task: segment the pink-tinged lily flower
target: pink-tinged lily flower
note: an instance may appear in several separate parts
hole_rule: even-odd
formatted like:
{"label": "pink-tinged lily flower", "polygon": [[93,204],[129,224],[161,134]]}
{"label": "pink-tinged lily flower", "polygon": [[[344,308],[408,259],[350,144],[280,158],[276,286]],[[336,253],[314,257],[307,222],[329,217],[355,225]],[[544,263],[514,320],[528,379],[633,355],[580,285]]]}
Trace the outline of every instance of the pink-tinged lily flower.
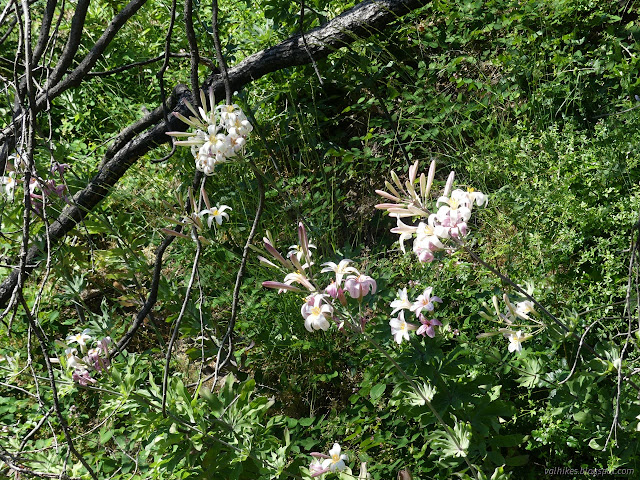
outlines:
{"label": "pink-tinged lily flower", "polygon": [[96,381],[89,373],[86,369],[78,369],[73,372],[72,377],[73,380],[83,386],[86,386],[90,383],[96,383]]}
{"label": "pink-tinged lily flower", "polygon": [[93,348],[88,351],[87,355],[84,359],[86,364],[92,366],[97,372],[101,372],[108,367],[106,362],[100,355],[101,351],[97,348]]}
{"label": "pink-tinged lily flower", "polygon": [[448,196],[451,190],[455,176],[455,172],[451,171],[449,175],[443,192],[443,196],[446,197]]}
{"label": "pink-tinged lily flower", "polygon": [[421,263],[428,263],[434,260],[434,255],[433,253],[443,249],[437,244],[433,243],[428,239],[421,241],[415,239],[413,247],[414,253],[417,255],[418,259]]}
{"label": "pink-tinged lily flower", "polygon": [[439,249],[444,249],[444,245],[440,242],[438,232],[438,226],[435,222],[437,217],[433,214],[429,216],[427,223],[421,222],[418,225],[416,229],[416,240],[420,243],[428,243],[433,245]]}
{"label": "pink-tinged lily flower", "polygon": [[370,276],[360,274],[356,276],[353,275],[349,276],[345,282],[345,290],[347,290],[352,298],[359,299],[367,295],[368,295],[371,290],[371,294],[375,294],[377,286],[376,281]]}
{"label": "pink-tinged lily flower", "polygon": [[407,289],[405,288],[398,291],[398,295],[397,299],[391,302],[390,306],[393,308],[392,315],[403,309],[410,310],[413,304],[408,298]]}
{"label": "pink-tinged lily flower", "polygon": [[440,240],[436,232],[440,231],[440,233],[447,232],[448,237],[448,230],[434,224],[434,215],[431,215],[428,220],[428,224],[421,222],[417,228],[417,238],[414,240],[413,249],[421,263],[431,262],[434,258],[433,252],[443,250],[445,247]]}
{"label": "pink-tinged lily flower", "polygon": [[[316,246],[310,243],[308,237],[306,230],[302,222],[299,222],[298,227],[298,245],[293,245],[289,248],[294,251],[297,257],[298,261],[302,261],[303,256],[307,262],[310,262],[311,254],[310,248],[316,248]],[[291,255],[291,252],[288,254]]]}
{"label": "pink-tinged lily flower", "polygon": [[347,265],[353,261],[349,259],[343,259],[337,265],[333,262],[328,262],[321,264],[326,268],[322,268],[321,273],[332,271],[336,273],[336,283],[340,286],[343,276],[349,273],[352,273],[359,276],[359,272],[354,267],[350,267]]}
{"label": "pink-tinged lily flower", "polygon": [[440,206],[436,214],[436,218],[442,223],[446,217],[450,218],[453,223],[464,222],[468,221],[471,216],[471,209],[463,203],[460,203],[462,199],[452,197],[447,199],[446,197],[440,197],[437,203],[447,203],[447,205]]}
{"label": "pink-tinged lily flower", "polygon": [[333,309],[330,304],[324,303],[324,294],[316,294],[307,299],[307,302],[301,307],[301,313],[305,321],[305,328],[310,332],[320,329],[324,331],[328,330],[330,325],[326,317],[333,315]]}
{"label": "pink-tinged lily flower", "polygon": [[409,330],[415,330],[419,327],[405,321],[404,316],[404,312],[402,309],[399,313],[397,318],[394,318],[389,321],[389,324],[391,328],[391,333],[396,343],[401,344],[403,340],[409,340]]}
{"label": "pink-tinged lily flower", "polygon": [[425,334],[431,338],[434,338],[435,332],[434,326],[442,326],[441,322],[436,319],[429,320],[421,314],[419,318],[422,324],[417,330],[416,334],[425,336]]}
{"label": "pink-tinged lily flower", "polygon": [[268,238],[264,237],[263,240],[265,248],[278,262],[288,270],[292,270],[293,266],[290,261],[286,260],[276,249],[269,240]]}
{"label": "pink-tinged lily flower", "polygon": [[410,310],[415,312],[416,316],[419,316],[423,309],[429,311],[434,311],[434,302],[442,303],[442,299],[436,296],[431,297],[432,287],[427,287],[424,291],[411,306]]}
{"label": "pink-tinged lily flower", "polygon": [[324,468],[319,460],[313,460],[311,464],[310,464],[308,468],[311,475],[311,478],[314,478],[324,474],[325,473],[329,472],[331,470],[328,468]]}
{"label": "pink-tinged lily flower", "polygon": [[298,272],[302,272],[310,267],[313,263],[309,261],[303,265],[300,262],[297,257],[295,253],[291,252],[290,251],[288,258],[291,263],[296,271]]}
{"label": "pink-tinged lily flower", "polygon": [[[388,191],[376,190],[376,193],[392,203],[384,203],[374,206],[378,209],[387,210],[390,216],[394,216],[398,218],[416,216],[420,216],[425,217],[429,215],[427,205],[429,196],[435,173],[436,163],[434,159],[431,163],[428,175],[421,174],[418,182],[418,168],[419,162],[417,161],[409,167],[409,171],[408,180],[403,184],[399,179],[395,172],[391,171],[391,178],[393,182],[385,181],[385,185]],[[416,183],[419,183],[419,193],[416,189]]]}
{"label": "pink-tinged lily flower", "polygon": [[59,164],[61,163],[55,162],[51,165],[50,171],[52,175],[56,172],[58,172],[62,176],[69,167],[70,169],[70,165],[65,163]]}
{"label": "pink-tinged lily flower", "polygon": [[343,306],[346,306],[347,301],[345,296],[344,291],[341,287],[339,287],[335,280],[331,280],[333,281],[325,288],[325,293],[335,299],[338,299]]}
{"label": "pink-tinged lily flower", "polygon": [[110,366],[109,354],[108,350],[108,346],[111,342],[111,337],[104,337],[102,340],[98,341],[96,347],[88,351],[87,357],[85,357],[85,363],[92,366],[96,371],[101,372]]}

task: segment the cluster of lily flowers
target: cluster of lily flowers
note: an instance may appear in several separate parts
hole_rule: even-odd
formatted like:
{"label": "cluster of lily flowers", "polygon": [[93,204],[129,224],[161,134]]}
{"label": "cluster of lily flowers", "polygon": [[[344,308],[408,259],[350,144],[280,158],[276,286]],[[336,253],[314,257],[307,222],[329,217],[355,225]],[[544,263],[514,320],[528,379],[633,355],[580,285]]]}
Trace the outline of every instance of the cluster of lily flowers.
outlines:
{"label": "cluster of lily flowers", "polygon": [[[509,341],[508,348],[508,352],[516,352],[520,354],[523,350],[522,343],[544,330],[546,326],[540,319],[533,302],[528,300],[512,303],[508,296],[504,293],[503,298],[506,308],[503,312],[500,309],[498,299],[495,295],[492,298],[495,315],[495,317],[484,311],[478,312],[482,317],[489,321],[501,324],[505,326],[494,331],[479,334],[477,338],[486,338],[501,334]],[[489,309],[488,305],[485,304],[485,308]]]}
{"label": "cluster of lily flowers", "polygon": [[201,106],[196,110],[189,102],[185,102],[186,107],[194,114],[188,118],[177,112],[173,114],[186,124],[194,128],[195,132],[167,132],[167,135],[175,137],[187,137],[186,140],[175,140],[175,145],[190,147],[197,169],[207,175],[213,175],[216,165],[230,161],[245,146],[247,136],[254,129],[239,106],[235,104],[214,107],[215,101],[212,88],[209,93],[209,103],[211,110],[207,110],[207,104],[204,92],[200,92]]}
{"label": "cluster of lily flowers", "polygon": [[[433,262],[435,252],[447,249],[448,240],[459,241],[469,233],[468,223],[474,205],[482,206],[487,204],[487,196],[481,192],[470,189],[466,190],[456,189],[451,192],[456,172],[450,172],[442,195],[437,199],[435,213],[431,209],[432,202],[430,196],[436,169],[436,163],[433,159],[427,176],[423,172],[418,179],[417,173],[419,164],[417,160],[409,169],[409,178],[403,185],[395,172],[391,171],[392,183],[386,180],[385,184],[388,191],[376,190],[377,194],[394,203],[381,203],[374,207],[387,211],[389,215],[397,218],[397,226],[390,231],[400,235],[400,248],[405,252],[404,241],[413,237],[413,250],[421,262]],[[402,218],[420,219],[418,225],[408,225],[403,222]]]}
{"label": "cluster of lily flowers", "polygon": [[[433,312],[435,307],[435,302],[442,303],[442,298],[432,295],[432,287],[428,287],[413,301],[409,301],[408,296],[407,289],[405,288],[398,291],[398,297],[389,305],[393,308],[392,315],[398,313],[397,318],[392,318],[389,323],[393,337],[396,343],[400,344],[405,340],[410,340],[409,331],[416,331],[416,335],[428,336],[431,338],[435,338],[435,327],[443,325],[438,319],[428,319],[422,312]],[[420,326],[410,323],[405,320],[405,309],[414,313],[421,324]]]}
{"label": "cluster of lily flowers", "polygon": [[[97,382],[93,375],[103,373],[110,365],[108,347],[111,342],[111,337],[105,337],[94,342],[94,348],[88,349],[88,343],[94,340],[87,328],[80,333],[66,337],[66,343],[62,342],[56,342],[65,348],[65,365],[68,370],[72,370],[72,380],[83,386]],[[82,357],[78,356],[78,351],[78,347],[80,350]],[[77,344],[77,348],[69,345],[71,344]]]}
{"label": "cluster of lily flowers", "polygon": [[[306,329],[311,332],[318,330],[328,331],[331,319],[341,331],[345,326],[346,317],[339,314],[340,306],[346,307],[348,300],[346,294],[359,302],[370,293],[375,294],[377,286],[376,282],[372,277],[360,273],[355,267],[351,266],[352,260],[342,259],[339,263],[329,262],[323,263],[321,273],[333,272],[336,277],[323,289],[319,289],[314,282],[311,270],[314,265],[311,250],[316,247],[309,242],[305,227],[299,222],[298,229],[298,237],[299,243],[290,247],[287,258],[281,255],[276,248],[269,232],[263,240],[265,249],[277,263],[267,259],[264,255],[258,257],[262,264],[287,272],[282,282],[276,281],[265,281],[262,285],[268,288],[278,289],[279,293],[286,291],[301,292],[305,290],[293,284],[297,284],[306,289],[308,293],[301,308],[301,314],[304,319]],[[365,320],[361,319],[357,328],[364,329]]]}
{"label": "cluster of lily flowers", "polygon": [[[54,178],[44,179],[33,173],[28,187],[32,205],[35,211],[40,213],[43,207],[45,196],[49,198],[56,197],[61,199],[68,203],[67,188],[64,179],[64,173],[71,165],[54,162],[50,168],[50,172],[53,177],[57,172],[60,178],[60,183]],[[21,173],[27,168],[27,167],[19,150],[8,157],[8,174],[4,176],[0,177],[0,182],[4,194],[9,202],[13,202],[17,185],[22,181],[15,176]]]}

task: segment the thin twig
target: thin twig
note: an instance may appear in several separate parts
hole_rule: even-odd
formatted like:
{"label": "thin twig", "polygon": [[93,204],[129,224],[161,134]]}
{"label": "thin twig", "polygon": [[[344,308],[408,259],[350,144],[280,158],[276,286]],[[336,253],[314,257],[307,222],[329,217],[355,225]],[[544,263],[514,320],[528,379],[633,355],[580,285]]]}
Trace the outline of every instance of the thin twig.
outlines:
{"label": "thin twig", "polygon": [[232,340],[232,336],[235,326],[236,319],[238,314],[240,291],[244,275],[249,252],[254,237],[263,211],[265,199],[265,189],[262,174],[253,163],[250,163],[255,176],[258,188],[258,203],[253,223],[244,248],[240,266],[238,270],[233,294],[231,315],[226,333],[221,342],[217,353],[213,385],[216,385],[219,372],[222,367],[221,360],[222,351],[225,347],[225,345],[229,340],[229,351],[224,363],[226,363],[231,356],[233,349]]}
{"label": "thin twig", "polygon": [[[217,60],[221,71],[225,89],[226,105],[232,105],[232,94],[229,79],[228,71],[226,62],[222,53],[218,28],[218,0],[212,0],[212,28],[214,44]],[[211,106],[212,110],[213,106]]]}
{"label": "thin twig", "polygon": [[324,82],[320,74],[317,64],[310,51],[307,42],[304,30],[305,1],[301,0],[300,17],[299,25],[300,29],[300,34],[302,38],[304,48],[308,55],[311,61],[311,63],[319,81],[320,85],[324,85]]}
{"label": "thin twig", "polygon": [[576,353],[574,362],[570,372],[567,377],[563,380],[559,382],[559,385],[566,383],[573,375],[575,371],[580,354],[581,349],[587,334],[593,326],[600,322],[600,318],[587,327],[584,332],[580,338],[580,341]]}
{"label": "thin twig", "polygon": [[[164,75],[169,65],[171,42],[173,28],[175,23],[177,3],[177,0],[172,0],[172,3],[170,13],[170,21],[165,40],[165,49],[163,55],[159,58],[163,58],[163,63],[160,69],[156,75],[159,83],[161,103],[163,111],[163,116],[165,123],[168,123],[168,117],[164,81]],[[175,144],[172,144],[175,148]]]}
{"label": "thin twig", "polygon": [[177,319],[176,318],[174,329],[168,345],[165,360],[165,366],[163,378],[162,401],[162,413],[166,418],[166,400],[168,384],[168,378],[170,366],[171,354],[173,346],[178,336],[180,326],[188,305],[192,288],[197,275],[198,266],[202,249],[202,244],[198,237],[196,228],[192,227],[192,233],[197,245],[190,278],[184,297],[183,303]]}

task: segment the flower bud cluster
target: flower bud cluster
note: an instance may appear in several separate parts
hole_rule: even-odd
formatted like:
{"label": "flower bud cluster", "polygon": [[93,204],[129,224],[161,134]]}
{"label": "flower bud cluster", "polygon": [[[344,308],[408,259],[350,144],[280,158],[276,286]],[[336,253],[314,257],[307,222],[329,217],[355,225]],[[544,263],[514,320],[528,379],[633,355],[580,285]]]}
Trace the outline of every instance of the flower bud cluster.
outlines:
{"label": "flower bud cluster", "polygon": [[201,106],[197,111],[189,102],[185,102],[186,106],[194,115],[188,118],[178,113],[173,114],[188,125],[195,128],[195,132],[170,132],[166,134],[175,137],[187,137],[187,140],[175,140],[175,145],[186,146],[190,147],[195,160],[196,168],[207,175],[213,175],[216,165],[230,161],[245,146],[247,136],[254,129],[238,105],[222,105],[214,108],[215,102],[212,89],[209,93],[209,104],[212,110],[207,110],[205,94],[201,92]]}
{"label": "flower bud cluster", "polygon": [[[101,374],[109,368],[110,364],[108,347],[111,342],[111,337],[105,337],[94,342],[94,348],[89,349],[87,343],[93,340],[89,330],[85,329],[80,333],[66,337],[66,343],[62,342],[57,342],[65,348],[65,364],[67,369],[72,371],[72,377],[74,381],[83,386],[86,386],[91,383],[96,383],[95,374]],[[77,344],[79,348],[71,347],[70,344]],[[80,353],[82,357],[78,356],[78,348],[80,349]]]}
{"label": "flower bud cluster", "polygon": [[[408,299],[407,289],[405,288],[398,291],[398,297],[389,305],[393,308],[392,315],[398,313],[397,318],[392,318],[389,323],[391,329],[391,333],[396,343],[400,344],[405,340],[409,340],[409,331],[416,331],[416,335],[428,336],[431,338],[435,338],[435,326],[442,326],[442,323],[436,319],[428,319],[422,312],[432,312],[435,307],[435,302],[442,303],[442,299],[436,296],[432,296],[432,287],[427,287],[413,302]],[[414,313],[422,325],[418,327],[417,325],[407,322],[404,316],[404,310],[408,310]]]}
{"label": "flower bud cluster", "polygon": [[[384,203],[376,205],[377,209],[386,210],[390,216],[397,217],[397,226],[390,231],[400,235],[400,248],[405,251],[404,241],[413,237],[413,249],[420,262],[431,262],[434,258],[434,252],[444,250],[449,239],[459,240],[468,234],[468,223],[474,204],[479,206],[486,205],[488,197],[481,192],[470,189],[466,191],[459,189],[451,191],[455,175],[453,171],[449,175],[443,194],[436,200],[435,213],[432,213],[430,195],[435,175],[435,159],[431,164],[428,175],[422,174],[417,178],[418,160],[409,168],[409,178],[403,186],[395,172],[391,173],[393,183],[386,181],[385,185],[389,191],[376,190],[377,194],[394,203]],[[415,226],[405,224],[401,218],[417,218],[420,222]],[[416,190],[416,182],[420,186]]]}
{"label": "flower bud cluster", "polygon": [[[311,332],[318,330],[328,331],[332,320],[340,329],[344,328],[345,323],[350,317],[340,313],[341,307],[347,307],[348,301],[345,292],[349,294],[350,298],[357,300],[361,305],[362,299],[370,293],[375,294],[377,286],[376,281],[368,275],[361,274],[357,269],[351,266],[352,260],[343,259],[337,264],[333,262],[323,263],[321,273],[332,272],[336,275],[325,288],[318,288],[311,273],[311,268],[314,264],[311,259],[311,249],[316,247],[309,242],[305,227],[300,223],[298,227],[299,244],[291,246],[286,260],[275,248],[273,240],[269,234],[263,239],[266,252],[274,259],[276,263],[263,256],[258,257],[262,264],[288,272],[282,282],[274,281],[263,281],[263,287],[278,289],[279,293],[286,291],[302,292],[304,290],[293,284],[297,284],[309,291],[301,308],[301,314],[305,321],[305,328]],[[364,329],[364,320],[357,325],[351,325],[360,329]]]}

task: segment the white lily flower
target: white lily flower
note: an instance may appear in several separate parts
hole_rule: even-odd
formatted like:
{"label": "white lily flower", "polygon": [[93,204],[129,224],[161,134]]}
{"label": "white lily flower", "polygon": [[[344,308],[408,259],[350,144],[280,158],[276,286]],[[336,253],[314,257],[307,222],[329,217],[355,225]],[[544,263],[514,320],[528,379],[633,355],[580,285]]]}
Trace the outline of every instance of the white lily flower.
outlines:
{"label": "white lily flower", "polygon": [[205,215],[209,215],[207,222],[208,226],[211,227],[214,219],[218,225],[221,225],[224,218],[228,220],[230,216],[224,210],[232,210],[232,208],[226,205],[222,205],[207,209],[203,210],[197,215],[201,218]]}
{"label": "white lily flower", "polygon": [[236,155],[245,145],[247,135],[254,129],[240,108],[236,105],[225,105],[214,108],[215,102],[212,89],[209,89],[209,104],[212,110],[207,110],[207,101],[204,92],[200,91],[201,105],[197,111],[189,102],[185,102],[185,106],[194,114],[188,118],[179,113],[173,114],[190,127],[196,128],[194,133],[184,132],[167,132],[167,135],[175,137],[187,137],[187,139],[175,141],[174,145],[189,146],[196,162],[196,168],[207,175],[212,175],[217,164],[228,162],[230,158]]}
{"label": "white lily flower", "polygon": [[301,307],[301,313],[305,321],[305,328],[310,332],[321,329],[324,331],[328,330],[330,325],[326,317],[333,315],[333,309],[330,304],[324,303],[325,294],[317,294],[308,298],[308,301]]}
{"label": "white lily flower", "polygon": [[390,306],[394,309],[391,314],[393,315],[399,311],[405,309],[410,310],[413,304],[408,298],[407,289],[405,288],[398,291],[398,298],[391,302]]}
{"label": "white lily flower", "polygon": [[289,285],[293,283],[298,283],[304,286],[311,291],[315,291],[315,287],[313,285],[309,280],[303,273],[297,272],[293,272],[286,275],[284,279],[284,284]]}
{"label": "white lily flower", "polygon": [[[519,330],[515,333],[511,332],[508,337],[509,343],[508,348],[509,352],[515,352],[522,353],[522,342],[528,338],[526,335],[522,335],[522,331]],[[505,333],[505,338],[507,335]]]}
{"label": "white lily flower", "polygon": [[404,240],[411,238],[413,234],[417,232],[418,228],[404,224],[398,215],[397,220],[397,227],[392,228],[390,231],[393,233],[401,234],[400,235],[399,241],[402,252],[406,253],[404,245]]}
{"label": "white lily flower", "polygon": [[78,343],[83,353],[86,353],[87,349],[86,342],[92,339],[89,329],[85,329],[80,333],[74,335],[70,335],[66,337],[66,341],[71,343],[72,342]]}
{"label": "white lily flower", "polygon": [[[294,254],[300,263],[305,256],[304,248],[300,245],[291,245],[289,248],[288,256]],[[315,249],[317,248],[313,243],[308,243],[308,248],[311,249],[311,248]],[[312,254],[310,250],[308,250],[308,255],[310,258]],[[305,258],[306,261],[310,259]]]}
{"label": "white lily flower", "polygon": [[347,266],[353,261],[349,259],[343,259],[337,265],[333,262],[326,262],[321,265],[326,267],[321,270],[321,273],[332,271],[336,273],[336,283],[340,287],[343,276],[349,273],[352,273],[356,275],[360,274],[356,268]]}
{"label": "white lily flower", "polygon": [[15,178],[15,172],[10,172],[8,176],[0,177],[0,182],[3,186],[5,195],[7,196],[8,201],[12,202],[14,199],[14,195],[15,189],[17,184]]}
{"label": "white lily flower", "polygon": [[396,343],[401,344],[403,340],[409,340],[409,330],[416,330],[418,327],[405,321],[404,316],[404,312],[402,309],[399,313],[397,318],[394,318],[389,321],[389,324],[391,328],[391,333]]}
{"label": "white lily flower", "polygon": [[528,300],[516,303],[516,309],[515,311],[518,316],[525,319],[529,319],[528,313],[536,313],[534,303]]}
{"label": "white lily flower", "polygon": [[208,224],[210,229],[214,219],[218,225],[222,225],[222,219],[225,218],[229,221],[229,214],[224,212],[227,210],[234,210],[227,205],[222,205],[220,206],[207,209],[202,211],[197,215],[201,218],[205,215],[209,215],[209,218],[207,218],[207,226]]}
{"label": "white lily flower", "polygon": [[345,454],[341,454],[341,446],[335,442],[329,453],[330,458],[323,460],[322,467],[326,469],[328,468],[330,472],[342,471],[346,469],[346,464],[344,463],[348,461],[348,456]]}
{"label": "white lily flower", "polygon": [[78,350],[74,348],[65,348],[66,365],[68,369],[76,369],[84,365],[84,361],[76,355]]}

